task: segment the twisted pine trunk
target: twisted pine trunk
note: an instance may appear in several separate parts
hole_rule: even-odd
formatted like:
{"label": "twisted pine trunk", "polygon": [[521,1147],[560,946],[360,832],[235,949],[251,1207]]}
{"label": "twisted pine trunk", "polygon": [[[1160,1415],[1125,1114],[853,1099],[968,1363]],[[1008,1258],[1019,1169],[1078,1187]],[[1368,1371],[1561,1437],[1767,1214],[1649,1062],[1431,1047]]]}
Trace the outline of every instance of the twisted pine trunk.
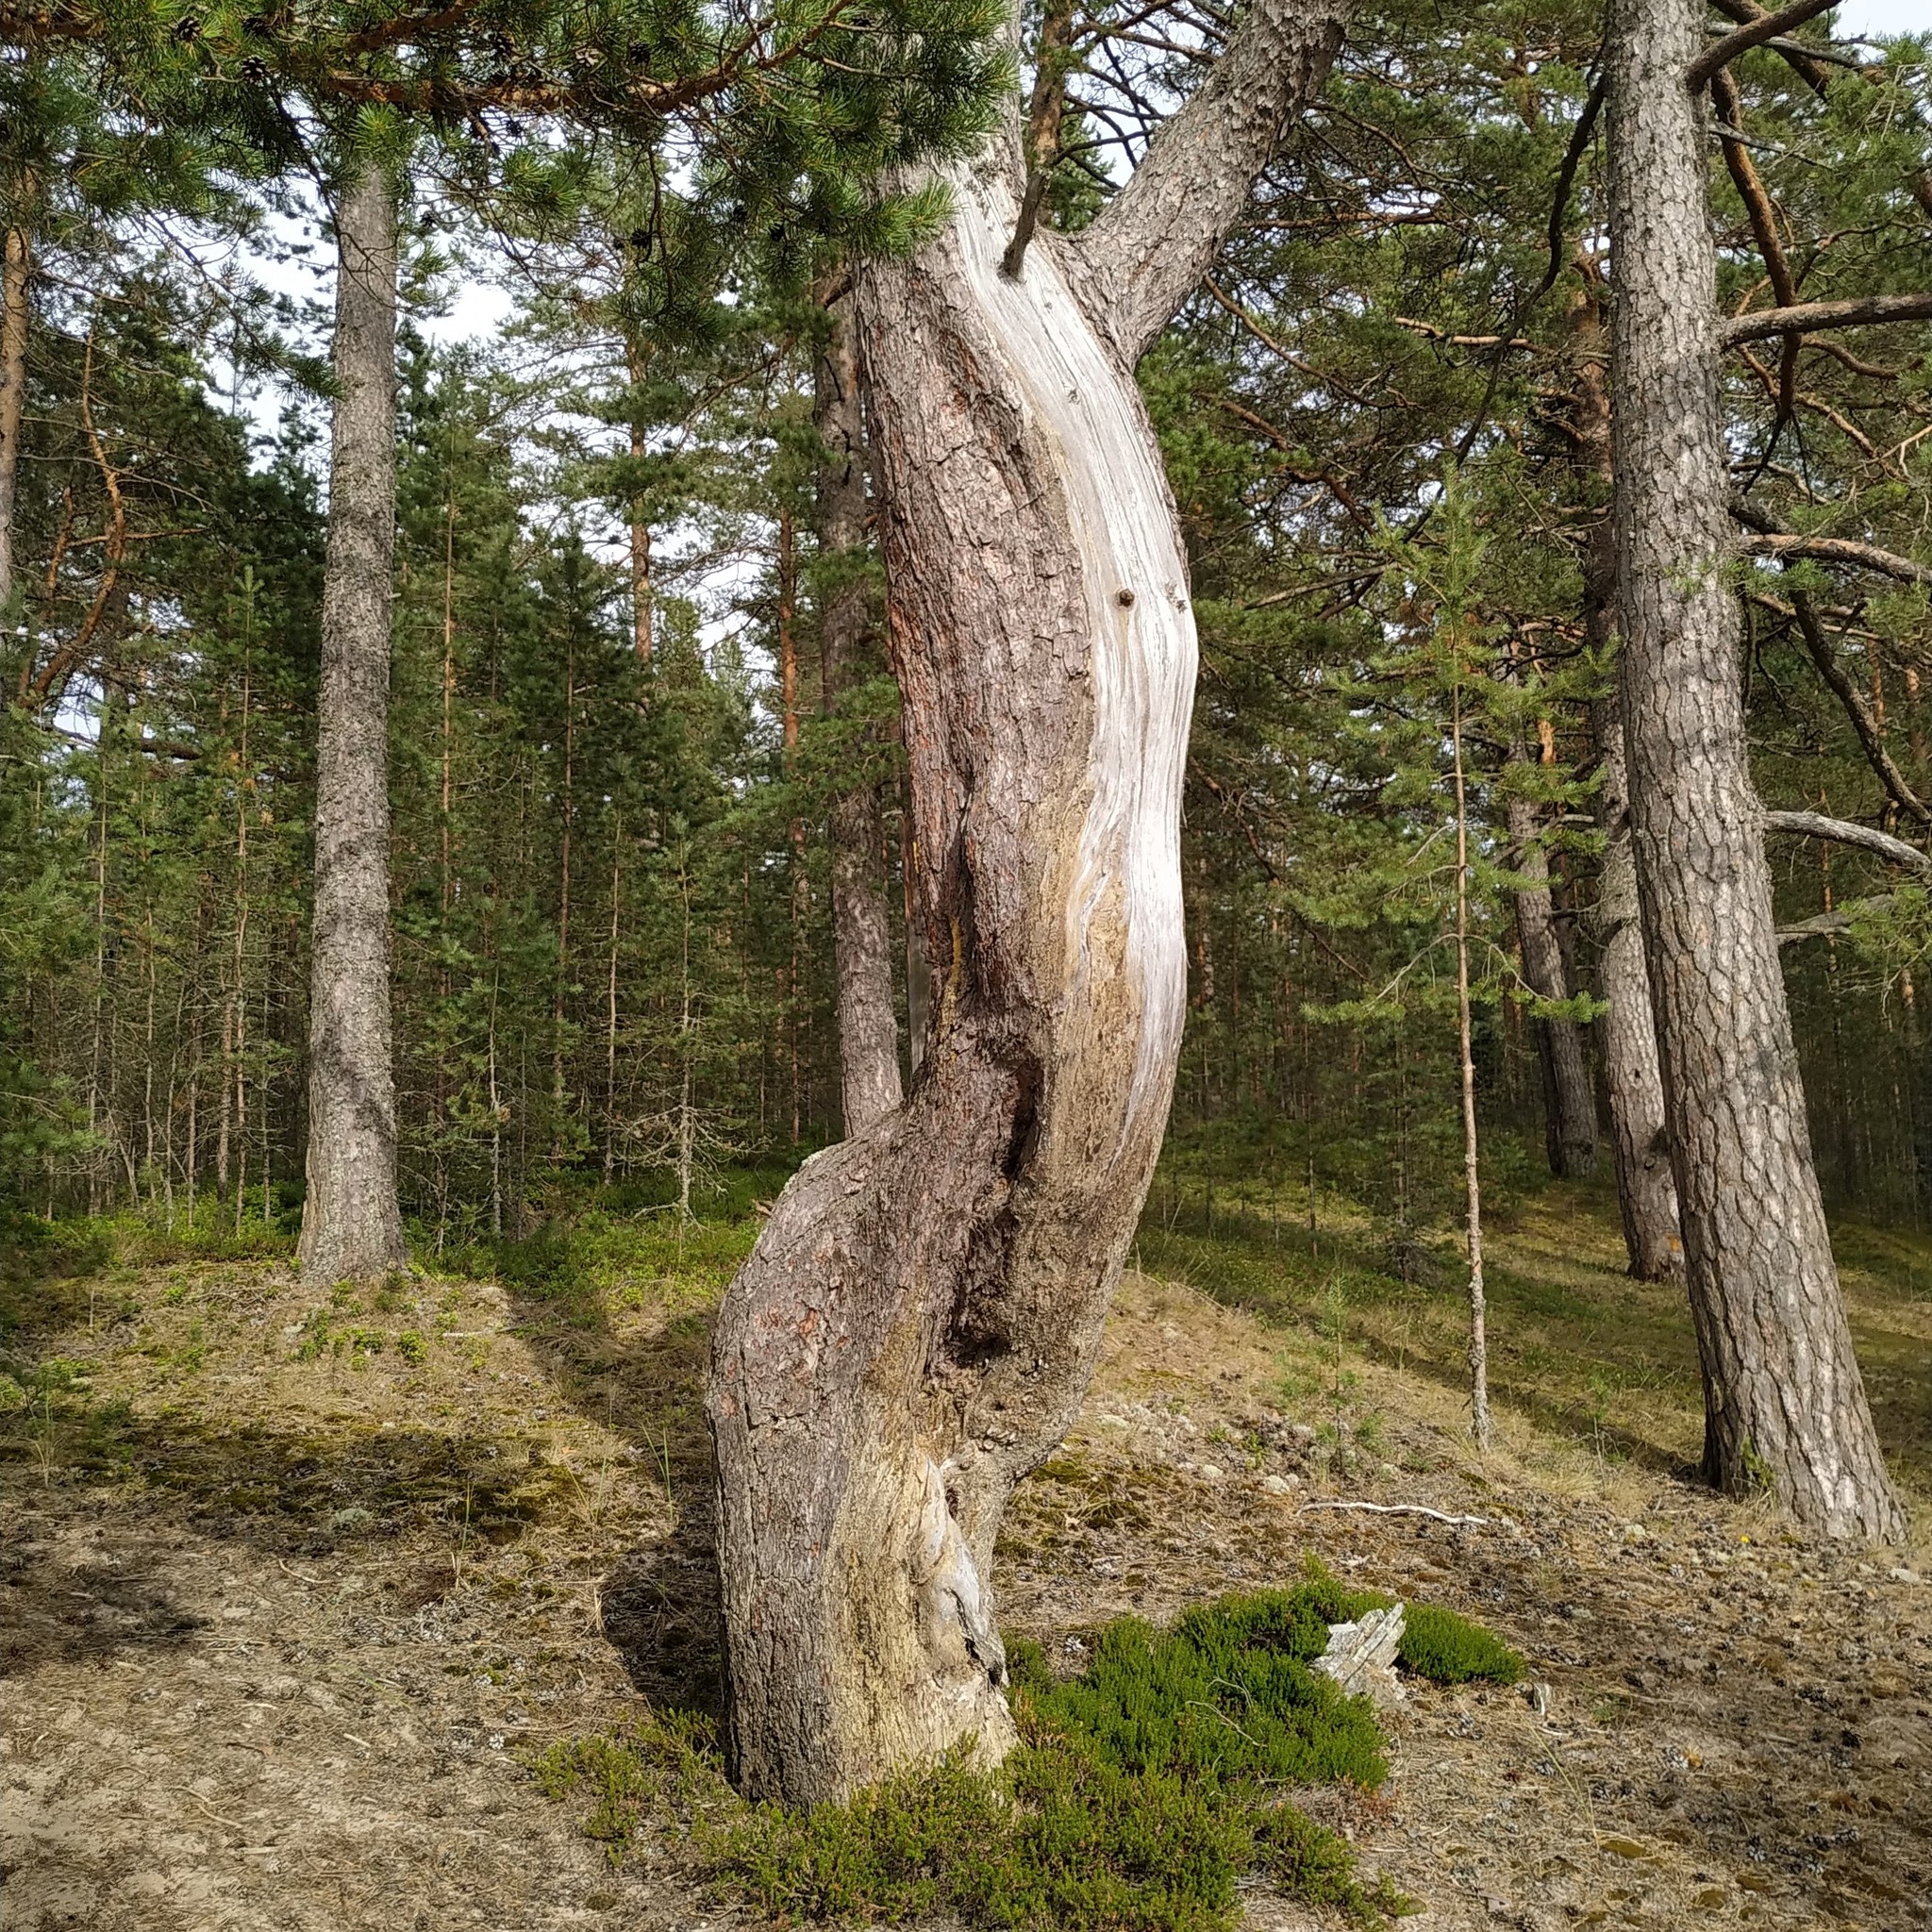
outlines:
{"label": "twisted pine trunk", "polygon": [[[828,813],[832,912],[843,1124],[848,1138],[899,1107],[903,1099],[892,990],[891,941],[885,883],[885,854],[877,785],[867,783],[837,795]],[[868,514],[862,407],[849,302],[832,309],[832,331],[818,358],[814,375],[814,419],[821,443],[816,510],[820,570],[820,625],[824,707],[835,714],[843,696],[864,681],[871,610],[864,563]]]}
{"label": "twisted pine trunk", "polygon": [[1846,1324],[1810,1149],[1777,948],[1759,808],[1750,781],[1738,664],[1740,645],[1718,381],[1714,252],[1707,199],[1703,112],[1683,76],[1703,41],[1703,0],[1613,0],[1609,50],[1612,234],[1617,285],[1613,352],[1617,529],[1624,713],[1636,870],[1692,1306],[1706,1385],[1706,1475],[1731,1494],[1772,1484],[1800,1518],[1834,1535],[1896,1536],[1906,1522],[1880,1453]]}
{"label": "twisted pine trunk", "polygon": [[956,210],[944,234],[908,263],[866,266],[858,297],[916,824],[917,905],[935,974],[929,1048],[905,1107],[808,1162],[781,1198],[721,1310],[708,1406],[718,1457],[721,1543],[736,1773],[746,1790],[798,1805],[835,1797],[967,1740],[991,1759],[1013,1740],[989,1574],[999,1518],[1016,1483],[1058,1442],[1078,1410],[1164,1128],[1186,1004],[1177,821],[1196,653],[1186,558],[1133,364],[1202,273],[1287,119],[1319,88],[1340,37],[1340,5],[1256,0],[1227,53],[1098,225],[1076,242],[1041,231],[1010,278],[1001,269],[1020,208],[1015,130],[952,180]]}
{"label": "twisted pine trunk", "polygon": [[341,188],[337,211],[338,266],[329,526],[324,586],[318,739],[307,1193],[298,1255],[303,1271],[324,1280],[377,1277],[407,1261],[396,1188],[396,1124],[391,1062],[387,753],[395,469],[396,192],[387,170],[367,163]]}

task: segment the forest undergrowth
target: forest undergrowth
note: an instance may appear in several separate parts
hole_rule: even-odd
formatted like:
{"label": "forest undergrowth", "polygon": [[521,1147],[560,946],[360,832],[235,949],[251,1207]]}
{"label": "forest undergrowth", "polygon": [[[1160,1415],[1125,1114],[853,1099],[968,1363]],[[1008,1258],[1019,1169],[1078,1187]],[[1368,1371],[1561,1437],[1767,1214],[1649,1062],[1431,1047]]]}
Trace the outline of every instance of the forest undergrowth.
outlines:
{"label": "forest undergrowth", "polygon": [[[0,1854],[8,1912],[28,1927],[718,1926],[828,1914],[889,1924],[1041,1922],[1044,1794],[1073,1784],[1055,1855],[1085,1883],[1095,1924],[1325,1925],[1403,1897],[1426,1926],[1908,1924],[1932,1878],[1909,1793],[1927,1777],[1932,1652],[1924,1551],[1840,1550],[1792,1532],[1768,1503],[1724,1504],[1685,1478],[1698,1426],[1695,1353],[1672,1293],[1623,1278],[1613,1200],[1587,1187],[1523,1190],[1496,1228],[1491,1288],[1499,1444],[1479,1460],[1462,1424],[1454,1248],[1319,1194],[1311,1241],[1305,1189],[1204,1184],[1184,1145],[1155,1192],[1086,1413],[1008,1514],[996,1581],[1033,1719],[1010,1788],[937,1779],[868,1828],[733,1814],[717,1774],[718,1646],[702,1379],[711,1309],[776,1181],[746,1174],[711,1217],[683,1228],[648,1202],[584,1208],[489,1253],[450,1254],[373,1291],[319,1292],[292,1275],[278,1229],[64,1228],[12,1262],[0,1306]],[[1339,1610],[1372,1594],[1461,1612],[1523,1657],[1521,1685],[1415,1672],[1342,1783],[1247,1764],[1240,1805],[1158,1839],[1194,1860],[1154,1910],[1153,1857],[1091,1837],[1143,1814],[1086,1802],[1121,1767],[1090,1740],[1108,1656],[1172,1660],[1227,1600],[1307,1589],[1313,1558]],[[1932,1245],[1910,1234],[1840,1225],[1847,1294],[1886,1441],[1924,1524],[1924,1422],[1932,1399]]]}

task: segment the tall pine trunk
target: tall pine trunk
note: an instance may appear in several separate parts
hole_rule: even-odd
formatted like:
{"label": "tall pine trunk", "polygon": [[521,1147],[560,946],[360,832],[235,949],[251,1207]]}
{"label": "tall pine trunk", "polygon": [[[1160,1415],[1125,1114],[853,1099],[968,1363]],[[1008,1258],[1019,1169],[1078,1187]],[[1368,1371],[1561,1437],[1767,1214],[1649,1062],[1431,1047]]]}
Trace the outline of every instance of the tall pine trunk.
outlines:
{"label": "tall pine trunk", "polygon": [[916,907],[935,976],[926,1063],[905,1107],[808,1161],[785,1191],[720,1312],[708,1407],[718,1455],[721,1570],[731,1683],[733,1762],[746,1790],[799,1804],[833,1797],[969,1740],[989,1760],[1014,1739],[990,1574],[994,1538],[1013,1486],[1058,1443],[1078,1411],[1164,1129],[1187,1001],[1177,822],[1197,649],[1185,556],[1134,363],[1198,278],[1288,119],[1319,87],[1341,34],[1336,6],[1255,0],[1227,54],[1101,219],[1075,242],[1042,229],[1007,274],[1023,188],[1016,118],[976,164],[955,171],[949,225],[910,261],[862,267],[858,305],[916,824]]}
{"label": "tall pine trunk", "polygon": [[0,260],[0,609],[10,600],[14,589],[16,506],[26,374],[26,353],[30,321],[31,238],[25,225],[8,225],[4,233],[4,260]]}
{"label": "tall pine trunk", "polygon": [[[1599,760],[1598,817],[1605,840],[1593,924],[1598,946],[1597,985],[1607,1007],[1597,1028],[1609,1109],[1621,1215],[1631,1275],[1657,1281],[1683,1273],[1683,1251],[1632,851],[1619,660],[1615,694],[1591,705],[1593,744]],[[1607,353],[1600,317],[1600,286],[1592,272],[1570,319],[1578,374],[1572,398],[1582,481],[1600,494],[1603,511],[1587,532],[1580,555],[1585,631],[1591,647],[1607,651],[1617,637],[1617,572]]]}
{"label": "tall pine trunk", "polygon": [[[1546,1152],[1552,1173],[1562,1178],[1583,1179],[1594,1172],[1598,1141],[1595,1097],[1580,1024],[1570,1017],[1542,1017],[1535,1022],[1545,1102]],[[1569,969],[1557,933],[1546,851],[1539,841],[1536,808],[1528,799],[1511,798],[1507,811],[1517,874],[1527,881],[1515,894],[1515,911],[1524,976],[1536,994],[1554,1002],[1572,998]]]}
{"label": "tall pine trunk", "polygon": [[395,480],[396,189],[386,168],[365,161],[341,187],[337,211],[338,266],[329,524],[324,588],[317,766],[307,1194],[298,1257],[305,1272],[324,1280],[377,1277],[407,1261],[396,1188],[396,1119],[391,1058],[387,750]]}
{"label": "tall pine trunk", "polygon": [[1683,1249],[1633,857],[1621,701],[1615,696],[1593,704],[1592,716],[1599,753],[1598,812],[1606,837],[1594,915],[1599,944],[1598,982],[1606,1007],[1600,1032],[1629,1274],[1641,1280],[1662,1280],[1683,1273]]}
{"label": "tall pine trunk", "polygon": [[[835,797],[829,814],[831,898],[844,1132],[857,1135],[897,1108],[902,1098],[880,804],[877,784],[867,783]],[[831,310],[832,332],[816,360],[814,417],[821,446],[816,504],[824,704],[829,714],[864,680],[871,613],[865,562],[867,495],[862,410],[850,304],[844,301]]]}
{"label": "tall pine trunk", "polygon": [[1613,0],[1608,61],[1615,304],[1613,375],[1619,599],[1624,644],[1624,701],[1635,864],[1693,1313],[1707,1391],[1706,1476],[1731,1494],[1772,1485],[1801,1519],[1831,1534],[1897,1535],[1906,1522],[1883,1461],[1850,1341],[1812,1158],[1774,924],[1771,883],[1744,734],[1724,433],[1719,397],[1714,247],[1707,199],[1704,110],[1684,77],[1703,41],[1703,0]]}

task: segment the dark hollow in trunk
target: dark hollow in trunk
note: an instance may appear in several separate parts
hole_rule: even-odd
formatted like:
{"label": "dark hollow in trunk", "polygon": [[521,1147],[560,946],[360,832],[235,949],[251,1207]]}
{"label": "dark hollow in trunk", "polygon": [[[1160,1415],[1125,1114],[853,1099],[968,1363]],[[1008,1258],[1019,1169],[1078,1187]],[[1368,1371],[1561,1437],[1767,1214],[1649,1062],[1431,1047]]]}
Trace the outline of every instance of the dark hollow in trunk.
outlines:
{"label": "dark hollow in trunk", "polygon": [[366,163],[341,187],[336,218],[339,261],[333,366],[338,388],[332,425],[330,510],[323,601],[317,768],[307,1191],[299,1253],[303,1272],[324,1280],[376,1278],[408,1260],[396,1192],[396,1124],[391,1062],[387,743],[395,483],[396,190],[386,169]]}
{"label": "dark hollow in trunk", "polygon": [[1774,924],[1771,883],[1744,737],[1724,431],[1719,401],[1714,248],[1707,200],[1703,110],[1683,77],[1703,39],[1703,0],[1614,0],[1608,58],[1615,304],[1613,374],[1618,561],[1625,732],[1635,865],[1692,1307],[1706,1384],[1706,1475],[1734,1495],[1772,1485],[1801,1519],[1832,1534],[1894,1537],[1906,1523],[1879,1449],[1848,1332],[1812,1159]]}

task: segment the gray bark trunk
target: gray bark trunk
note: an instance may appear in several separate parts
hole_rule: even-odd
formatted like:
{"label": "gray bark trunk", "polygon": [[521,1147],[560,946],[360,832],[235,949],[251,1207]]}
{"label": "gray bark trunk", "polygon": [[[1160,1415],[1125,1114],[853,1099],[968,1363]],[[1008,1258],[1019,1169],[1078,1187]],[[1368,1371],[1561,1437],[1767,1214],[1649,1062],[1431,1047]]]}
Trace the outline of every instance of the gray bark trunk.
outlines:
{"label": "gray bark trunk", "polygon": [[1880,1453],[1846,1324],[1815,1173],[1778,958],[1759,808],[1750,783],[1738,666],[1740,640],[1718,378],[1715,254],[1707,200],[1703,110],[1682,77],[1703,41],[1703,0],[1613,0],[1608,56],[1612,232],[1617,287],[1613,352],[1618,568],[1634,855],[1692,1307],[1706,1383],[1706,1475],[1734,1495],[1771,1484],[1801,1519],[1831,1534],[1898,1535],[1906,1522]]}
{"label": "gray bark trunk", "polygon": [[[1616,694],[1591,707],[1591,727],[1599,763],[1598,819],[1606,841],[1592,924],[1596,942],[1598,989],[1607,1008],[1598,1027],[1629,1274],[1638,1279],[1659,1280],[1682,1274],[1683,1255],[1632,853],[1619,660]],[[1603,513],[1587,533],[1580,558],[1585,632],[1592,647],[1607,652],[1616,642],[1616,544],[1613,522],[1614,480],[1606,341],[1597,285],[1587,286],[1572,313],[1572,341],[1577,367],[1574,425],[1579,440],[1579,470],[1586,483],[1602,493]]]}
{"label": "gray bark trunk", "polygon": [[333,366],[338,391],[332,419],[331,495],[323,606],[317,778],[307,1194],[298,1255],[304,1272],[324,1280],[376,1278],[407,1261],[396,1188],[396,1134],[391,1059],[387,751],[395,480],[396,192],[386,170],[362,166],[341,189],[337,212],[339,259]]}
{"label": "gray bark trunk", "polygon": [[[1594,1091],[1580,1024],[1573,1019],[1547,1016],[1535,1021],[1545,1098],[1546,1153],[1553,1173],[1562,1178],[1582,1179],[1594,1173],[1598,1139]],[[1512,798],[1507,808],[1508,826],[1518,874],[1532,882],[1515,893],[1515,910],[1524,976],[1531,989],[1542,998],[1565,1002],[1573,996],[1568,968],[1557,930],[1546,854],[1537,838],[1536,810],[1527,799]]]}
{"label": "gray bark trunk", "polygon": [[777,1204],[720,1312],[708,1404],[719,1469],[720,1550],[736,1773],[746,1791],[799,1805],[835,1797],[969,1740],[989,1760],[1014,1739],[989,1577],[994,1538],[1013,1486],[1060,1441],[1078,1409],[1164,1128],[1186,1006],[1177,820],[1196,653],[1185,556],[1132,361],[1198,276],[1289,117],[1320,83],[1339,37],[1339,8],[1257,0],[1220,71],[1142,163],[1192,179],[1191,230],[1173,215],[1174,185],[1150,178],[1123,222],[1124,196],[1080,244],[1037,233],[1015,277],[1000,272],[1019,211],[1017,126],[953,179],[957,208],[944,233],[909,262],[867,264],[857,295],[916,824],[916,906],[936,973],[927,1060],[905,1107],[806,1163]]}
{"label": "gray bark trunk", "polygon": [[15,518],[21,438],[23,432],[26,352],[30,315],[31,246],[28,232],[20,225],[8,225],[4,236],[4,263],[0,263],[0,609],[8,604],[13,592],[15,574]]}
{"label": "gray bark trunk", "polygon": [[1631,1275],[1657,1281],[1683,1274],[1683,1254],[1632,848],[1621,702],[1614,698],[1599,701],[1592,710],[1600,757],[1599,819],[1606,838],[1595,916],[1599,945],[1598,978],[1607,1008],[1599,1027],[1615,1150],[1620,1207]]}
{"label": "gray bark trunk", "polygon": [[[858,1135],[898,1108],[902,1099],[879,788],[870,783],[835,797],[829,815],[831,898],[844,1132]],[[832,310],[832,331],[815,366],[814,420],[822,444],[817,506],[824,701],[827,711],[836,714],[842,697],[865,680],[872,604],[864,567],[867,512],[863,416],[849,301]]]}

